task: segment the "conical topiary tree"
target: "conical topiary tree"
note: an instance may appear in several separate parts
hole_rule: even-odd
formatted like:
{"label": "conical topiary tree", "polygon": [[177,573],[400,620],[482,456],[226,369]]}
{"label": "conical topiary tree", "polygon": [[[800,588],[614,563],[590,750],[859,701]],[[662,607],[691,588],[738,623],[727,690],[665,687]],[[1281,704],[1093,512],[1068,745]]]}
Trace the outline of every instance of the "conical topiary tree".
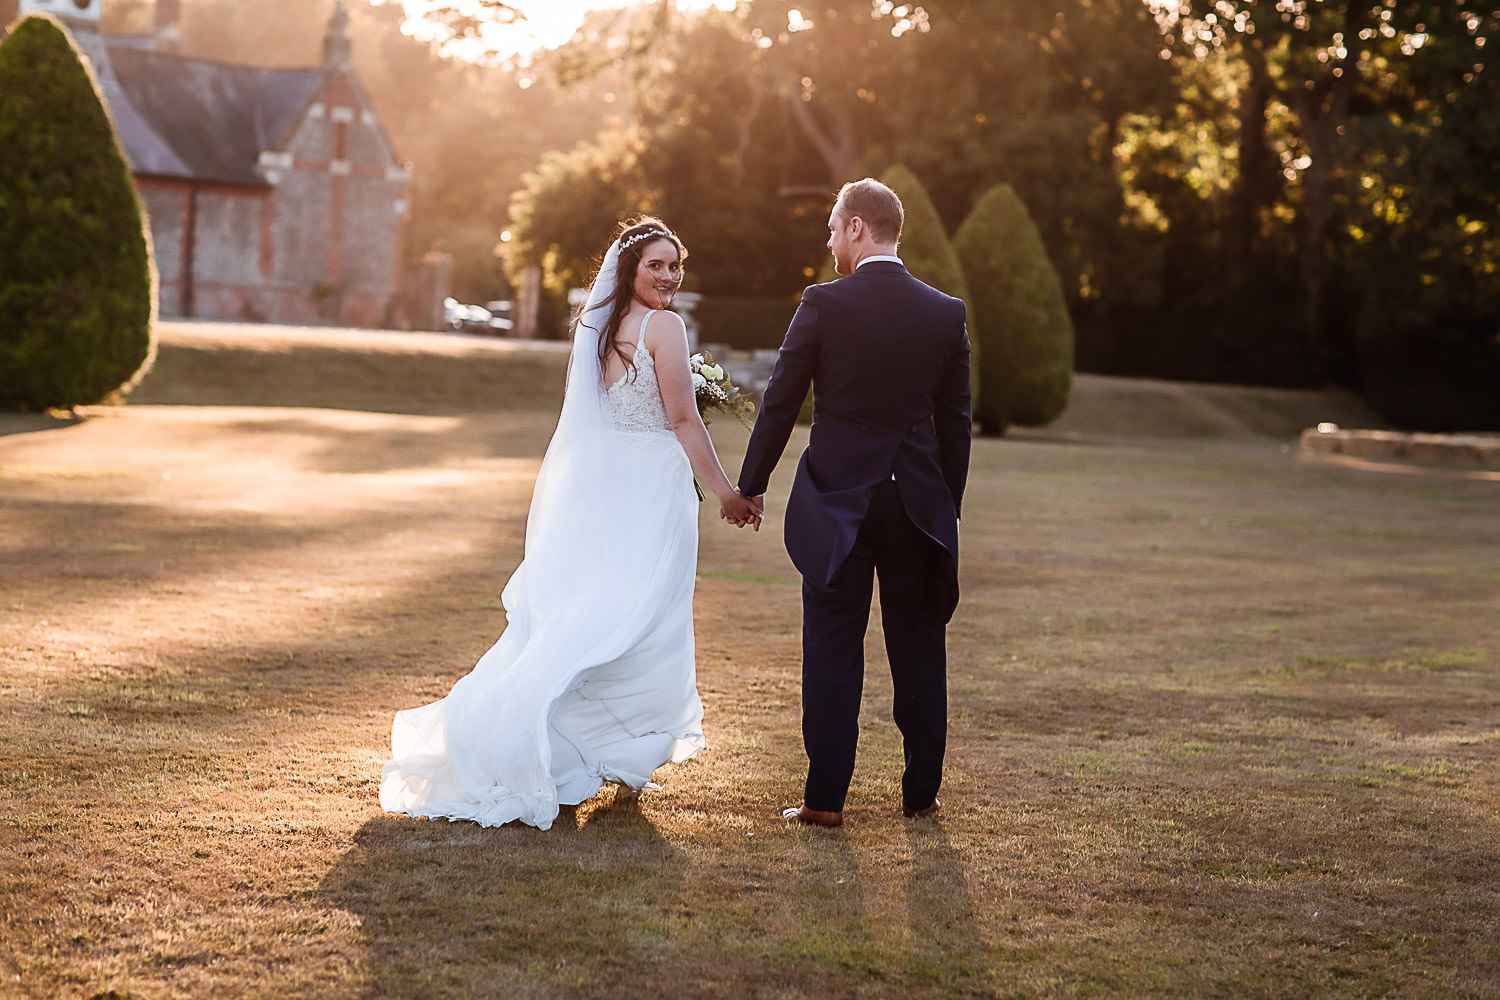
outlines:
{"label": "conical topiary tree", "polygon": [[91,73],[67,32],[49,17],[38,15],[21,19],[0,44],[0,206],[0,408],[46,409],[93,403],[130,384],[147,366],[153,353],[152,324],[156,294],[148,232],[129,169]]}
{"label": "conical topiary tree", "polygon": [[904,222],[899,251],[902,260],[912,275],[939,290],[967,301],[969,297],[964,273],[937,211],[920,180],[906,166],[896,165],[887,170],[879,179],[901,198],[904,215]]}
{"label": "conical topiary tree", "polygon": [[1042,240],[1022,201],[1008,184],[999,184],[984,194],[958,229],[953,242],[976,302],[969,329],[979,348],[979,388],[975,416],[985,432],[1003,434],[1010,425],[1041,426],[1052,422],[1065,408],[1072,385],[1074,335],[1059,277],[1048,258]]}

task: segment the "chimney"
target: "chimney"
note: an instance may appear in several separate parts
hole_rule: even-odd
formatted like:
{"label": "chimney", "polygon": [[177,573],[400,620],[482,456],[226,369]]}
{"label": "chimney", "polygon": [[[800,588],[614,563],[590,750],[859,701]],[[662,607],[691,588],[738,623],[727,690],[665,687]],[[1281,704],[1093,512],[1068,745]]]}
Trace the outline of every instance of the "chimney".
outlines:
{"label": "chimney", "polygon": [[181,5],[180,0],[155,0],[154,11],[154,28],[152,44],[153,49],[166,52],[177,52],[180,39],[179,19]]}
{"label": "chimney", "polygon": [[350,42],[348,35],[349,18],[341,0],[335,0],[334,10],[329,22],[323,45],[323,65],[326,71],[348,70],[351,61]]}

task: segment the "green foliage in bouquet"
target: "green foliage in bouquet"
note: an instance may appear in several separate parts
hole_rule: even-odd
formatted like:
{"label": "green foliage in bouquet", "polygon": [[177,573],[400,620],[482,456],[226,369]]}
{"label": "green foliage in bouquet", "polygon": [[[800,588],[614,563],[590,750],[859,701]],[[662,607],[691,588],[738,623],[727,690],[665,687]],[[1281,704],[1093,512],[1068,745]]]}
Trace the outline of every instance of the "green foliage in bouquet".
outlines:
{"label": "green foliage in bouquet", "polygon": [[986,433],[1003,434],[1010,425],[1043,426],[1057,418],[1066,407],[1072,383],[1074,334],[1058,274],[1049,261],[1038,231],[1020,199],[1009,185],[999,184],[984,194],[958,229],[953,243],[975,297],[968,322],[975,345],[979,388],[974,416]]}
{"label": "green foliage in bouquet", "polygon": [[41,410],[94,403],[137,380],[152,359],[155,291],[148,232],[129,169],[89,68],[63,28],[45,15],[22,19],[0,44],[0,236],[0,408]]}
{"label": "green foliage in bouquet", "polygon": [[722,413],[734,416],[743,425],[749,429],[753,424],[757,406],[749,395],[733,382],[724,368],[715,362],[710,352],[697,352],[690,357],[690,367],[693,378],[695,401],[699,412],[705,423],[709,423],[713,415]]}

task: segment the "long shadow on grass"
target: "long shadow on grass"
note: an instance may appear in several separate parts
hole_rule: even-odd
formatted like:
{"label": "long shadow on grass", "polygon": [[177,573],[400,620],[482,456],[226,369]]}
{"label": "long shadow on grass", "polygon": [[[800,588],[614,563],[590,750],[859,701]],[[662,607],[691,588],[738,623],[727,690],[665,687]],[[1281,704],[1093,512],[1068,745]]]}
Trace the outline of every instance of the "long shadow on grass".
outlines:
{"label": "long shadow on grass", "polygon": [[840,996],[847,995],[948,996],[981,994],[988,982],[986,959],[964,863],[940,824],[923,822],[905,829],[909,858],[876,840],[860,840],[857,833],[795,830],[773,862],[784,881],[774,913],[760,915],[734,905],[733,918],[752,927],[748,948],[738,942],[715,941],[727,964],[759,970],[757,980],[735,984],[747,996]]}
{"label": "long shadow on grass", "polygon": [[0,414],[0,437],[53,430],[65,429],[82,423],[84,418],[80,416],[57,416],[50,414]]}
{"label": "long shadow on grass", "polygon": [[670,976],[674,947],[688,918],[679,905],[687,865],[683,852],[669,844],[635,804],[598,805],[582,824],[566,809],[549,832],[513,824],[489,830],[468,822],[426,821],[384,817],[366,822],[355,837],[355,846],[325,875],[317,894],[322,900],[358,915],[369,946],[366,997],[513,995],[562,992],[610,995],[653,971]]}
{"label": "long shadow on grass", "polygon": [[428,422],[414,429],[383,427],[332,427],[294,411],[282,416],[268,416],[253,420],[223,421],[216,426],[227,434],[269,438],[278,436],[321,438],[325,445],[301,461],[308,471],[340,474],[382,472],[438,466],[455,460],[520,458],[540,461],[556,418],[554,414],[465,413],[423,418]]}
{"label": "long shadow on grass", "polygon": [[[230,514],[191,515],[164,503],[20,498],[0,498],[0,518],[6,519],[16,541],[0,548],[0,588],[29,594],[28,605],[39,614],[70,605],[84,592],[91,601],[120,599],[120,591],[102,586],[105,581],[130,582],[169,580],[196,591],[217,581],[236,579],[242,563],[278,551],[293,552],[334,537],[341,538],[349,548],[376,543],[385,534],[401,529],[395,517],[373,517],[350,513],[330,523],[293,524],[271,512],[235,511]],[[35,592],[39,581],[81,581],[100,589],[60,593],[47,600]]]}
{"label": "long shadow on grass", "polygon": [[912,937],[908,969],[923,979],[951,990],[984,976],[985,958],[963,860],[954,850],[940,820],[936,822],[915,822],[907,825],[906,835],[914,866],[907,888],[908,922]]}
{"label": "long shadow on grass", "polygon": [[781,901],[781,912],[771,925],[762,928],[764,957],[769,967],[788,976],[787,988],[825,981],[833,974],[846,979],[882,979],[890,959],[866,917],[866,891],[858,860],[846,833],[799,829],[781,862],[798,873],[799,888]]}

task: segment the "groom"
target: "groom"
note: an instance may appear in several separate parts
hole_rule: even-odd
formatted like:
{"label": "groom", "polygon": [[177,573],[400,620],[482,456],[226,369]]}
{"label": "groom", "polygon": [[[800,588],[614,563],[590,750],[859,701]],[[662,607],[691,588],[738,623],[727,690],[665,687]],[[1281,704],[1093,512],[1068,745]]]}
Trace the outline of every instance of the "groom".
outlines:
{"label": "groom", "polygon": [[963,301],[937,291],[910,275],[897,255],[904,210],[893,190],[869,178],[844,185],[828,220],[829,244],[840,280],[807,288],[781,348],[749,441],[738,487],[761,510],[770,474],[781,456],[810,386],[814,395],[810,443],[800,459],[785,516],[785,546],[803,578],[803,735],[809,762],[803,805],[784,810],[783,817],[818,826],[839,827],[853,772],[864,667],[863,646],[876,576],[894,690],[894,719],[903,736],[905,755],[901,809],[908,818],[936,814],[946,735],[946,626],[957,605],[958,516],[967,474],[971,439],[969,349]]}

